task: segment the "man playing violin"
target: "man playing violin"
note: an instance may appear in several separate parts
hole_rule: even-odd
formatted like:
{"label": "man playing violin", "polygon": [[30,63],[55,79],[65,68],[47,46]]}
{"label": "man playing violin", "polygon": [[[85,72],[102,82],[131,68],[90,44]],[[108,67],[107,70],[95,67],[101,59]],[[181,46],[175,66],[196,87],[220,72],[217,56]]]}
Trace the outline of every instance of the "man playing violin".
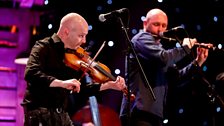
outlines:
{"label": "man playing violin", "polygon": [[[49,37],[43,39],[36,42],[31,51],[27,65],[25,69],[25,79],[27,82],[27,87],[26,91],[22,105],[24,107],[25,119],[24,125],[27,126],[71,126],[76,125],[71,120],[67,111],[68,99],[71,91],[78,94],[82,90],[81,85],[83,85],[82,81],[79,81],[80,71],[75,70],[67,66],[64,62],[65,49],[67,48],[75,50],[81,46],[81,45],[86,43],[86,37],[88,33],[88,24],[84,18],[80,15],[76,13],[69,13],[62,18],[60,22],[60,26],[58,32]],[[108,81],[104,83],[91,86],[84,88],[93,94],[99,91],[108,89],[121,90],[125,88],[125,82],[123,77],[117,76],[115,81]]]}

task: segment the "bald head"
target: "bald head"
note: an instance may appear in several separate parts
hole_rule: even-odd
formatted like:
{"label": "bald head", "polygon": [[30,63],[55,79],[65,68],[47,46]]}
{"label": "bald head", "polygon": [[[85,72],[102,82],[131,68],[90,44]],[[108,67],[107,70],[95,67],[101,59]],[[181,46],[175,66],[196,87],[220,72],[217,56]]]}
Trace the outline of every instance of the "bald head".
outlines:
{"label": "bald head", "polygon": [[155,8],[156,9],[152,9],[149,11],[148,12],[145,19],[143,23],[143,30],[147,32],[149,32],[156,35],[160,33],[158,32],[162,32],[166,30],[168,23],[168,18],[166,14],[166,13],[159,9]]}
{"label": "bald head", "polygon": [[86,25],[88,28],[88,24],[84,18],[80,15],[76,13],[70,13],[66,15],[61,19],[59,30],[58,32],[63,29],[66,28],[72,30],[70,29],[75,29],[75,28],[77,29],[83,26],[85,27]]}
{"label": "bald head", "polygon": [[161,15],[167,17],[166,13],[164,12],[160,9],[155,8],[155,9],[150,10],[147,14],[146,16],[146,20],[150,19],[155,16]]}
{"label": "bald head", "polygon": [[88,24],[86,20],[80,15],[76,13],[70,13],[66,15],[65,15],[61,20],[59,29],[57,33],[57,34],[64,44],[65,46],[66,47],[74,49],[83,44],[86,42],[86,36],[88,33]]}

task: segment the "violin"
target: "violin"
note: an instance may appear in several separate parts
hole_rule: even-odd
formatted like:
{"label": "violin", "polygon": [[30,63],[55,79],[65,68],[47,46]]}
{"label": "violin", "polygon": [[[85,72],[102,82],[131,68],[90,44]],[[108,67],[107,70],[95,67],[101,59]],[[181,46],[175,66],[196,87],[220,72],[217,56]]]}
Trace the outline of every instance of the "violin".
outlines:
{"label": "violin", "polygon": [[[111,80],[113,81],[117,80],[116,79],[111,73],[110,69],[105,65],[99,62],[95,62],[89,55],[89,53],[85,50],[82,48],[80,47],[75,50],[66,48],[65,53],[64,63],[68,66],[74,69],[75,70],[81,70],[81,71],[89,73],[91,77],[93,80],[94,81],[98,83],[103,83]],[[124,88],[122,91],[127,98],[129,92],[128,92],[127,88]],[[132,102],[135,98],[135,95],[133,94],[130,95],[130,99]]]}

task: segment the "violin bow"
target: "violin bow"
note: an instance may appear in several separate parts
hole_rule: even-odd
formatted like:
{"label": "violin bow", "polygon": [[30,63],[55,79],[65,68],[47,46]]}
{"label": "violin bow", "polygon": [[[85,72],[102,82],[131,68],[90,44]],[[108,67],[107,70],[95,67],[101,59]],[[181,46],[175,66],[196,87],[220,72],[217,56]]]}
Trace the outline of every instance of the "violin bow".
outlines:
{"label": "violin bow", "polygon": [[[106,42],[105,40],[95,55],[92,59],[88,66],[86,67],[89,68],[90,68],[90,67],[96,58],[102,50],[105,45],[105,41]],[[82,75],[79,79],[78,81],[82,80],[81,79],[85,74],[87,70],[86,68]],[[70,94],[74,92],[72,91],[71,89]]]}
{"label": "violin bow", "polygon": [[[92,59],[90,63],[88,64],[87,68],[91,68],[90,67],[94,61],[101,51],[105,45],[105,42],[107,41],[104,41],[100,48]],[[83,77],[87,70],[86,68],[83,74],[80,78],[79,81],[80,81],[82,77]]]}
{"label": "violin bow", "polygon": [[94,61],[99,54],[102,50],[105,45],[105,41],[106,42],[105,40],[103,43],[93,58],[91,62],[88,67],[90,67],[90,66]]}

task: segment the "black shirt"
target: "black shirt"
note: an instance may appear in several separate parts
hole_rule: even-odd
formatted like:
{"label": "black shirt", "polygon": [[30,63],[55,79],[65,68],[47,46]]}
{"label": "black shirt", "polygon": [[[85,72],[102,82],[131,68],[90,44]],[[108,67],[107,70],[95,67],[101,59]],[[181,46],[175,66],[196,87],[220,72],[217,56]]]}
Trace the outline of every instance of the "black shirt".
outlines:
{"label": "black shirt", "polygon": [[[68,101],[70,91],[64,88],[56,87],[49,87],[50,83],[56,79],[63,80],[73,79],[74,78],[79,79],[81,76],[82,71],[77,71],[69,67],[63,62],[64,58],[65,51],[63,42],[61,42],[60,38],[55,34],[54,34],[50,37],[45,38],[42,40],[36,41],[35,45],[34,45],[30,54],[29,58],[25,71],[25,79],[27,82],[27,88],[26,93],[24,99],[24,104],[30,103],[29,104],[29,105],[35,108],[40,107],[55,108],[60,107],[66,108]],[[90,90],[89,94],[93,94],[99,91],[99,85],[97,86],[93,86],[86,88],[84,84],[81,82],[82,83],[81,92],[88,92],[84,90]]]}

